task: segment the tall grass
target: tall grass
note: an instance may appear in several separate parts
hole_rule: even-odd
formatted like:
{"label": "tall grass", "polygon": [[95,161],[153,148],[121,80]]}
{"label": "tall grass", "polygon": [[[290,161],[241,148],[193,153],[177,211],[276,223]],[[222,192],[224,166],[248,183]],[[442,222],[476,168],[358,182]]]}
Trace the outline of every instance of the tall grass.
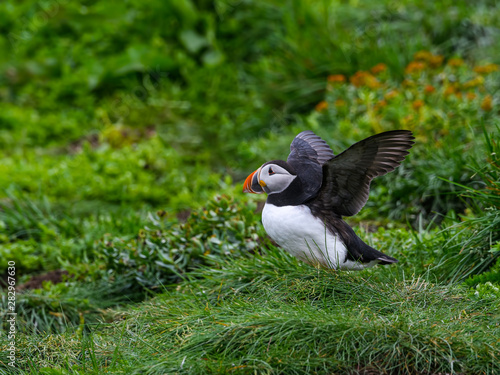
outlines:
{"label": "tall grass", "polygon": [[500,240],[500,146],[498,142],[500,131],[499,125],[492,133],[484,129],[485,155],[481,158],[472,159],[470,166],[474,173],[480,178],[481,187],[477,188],[459,185],[463,190],[462,196],[469,198],[473,205],[468,215],[448,227],[441,232],[441,240],[442,255],[436,270],[442,277],[452,281],[462,281],[469,277],[480,274],[488,270],[499,258],[498,244]]}
{"label": "tall grass", "polygon": [[[461,288],[443,284],[433,284],[421,277],[409,276],[396,268],[386,268],[355,273],[327,271],[310,267],[277,249],[271,248],[262,255],[255,254],[253,258],[226,262],[221,269],[203,268],[196,272],[195,278],[164,294],[125,313],[126,320],[100,326],[89,326],[91,333],[84,339],[77,339],[78,333],[66,333],[58,338],[31,338],[22,353],[25,362],[31,347],[39,345],[34,358],[42,366],[64,367],[67,362],[75,370],[99,368],[112,372],[159,374],[174,372],[184,374],[229,373],[280,373],[301,374],[330,372],[337,373],[373,372],[411,374],[434,373],[476,373],[493,374],[500,370],[498,359],[498,300],[480,300],[465,296]],[[65,345],[65,351],[59,351],[59,345]]]}

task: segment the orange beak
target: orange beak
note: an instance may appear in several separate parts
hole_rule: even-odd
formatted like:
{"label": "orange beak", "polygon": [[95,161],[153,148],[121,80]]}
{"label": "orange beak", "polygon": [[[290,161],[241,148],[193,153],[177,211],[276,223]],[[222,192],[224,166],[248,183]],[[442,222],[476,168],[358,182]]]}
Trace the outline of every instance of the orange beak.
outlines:
{"label": "orange beak", "polygon": [[243,190],[243,192],[247,193],[251,193],[258,194],[264,193],[264,191],[259,183],[259,179],[260,167],[259,169],[255,171],[247,177],[244,183]]}

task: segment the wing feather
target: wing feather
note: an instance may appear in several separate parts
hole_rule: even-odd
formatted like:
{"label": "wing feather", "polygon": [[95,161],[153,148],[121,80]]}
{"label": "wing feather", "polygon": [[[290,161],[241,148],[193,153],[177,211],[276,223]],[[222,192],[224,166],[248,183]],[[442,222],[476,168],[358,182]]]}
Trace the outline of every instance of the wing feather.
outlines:
{"label": "wing feather", "polygon": [[287,163],[292,166],[301,180],[304,191],[305,200],[310,199],[317,194],[321,187],[323,179],[323,167],[324,163],[333,158],[334,154],[326,142],[312,131],[303,131],[295,137],[290,146],[290,153],[287,159]]}
{"label": "wing feather", "polygon": [[326,142],[312,131],[308,130],[300,133],[295,137],[290,146],[290,153],[286,162],[294,162],[301,161],[301,159],[306,158],[315,161],[321,165],[334,157],[334,153]]}
{"label": "wing feather", "polygon": [[365,139],[353,145],[345,151],[324,163],[323,168],[323,181],[321,189],[316,200],[322,205],[324,209],[332,211],[341,216],[352,216],[359,212],[368,200],[370,184],[373,178],[386,174],[397,168],[409,153],[408,151],[414,143],[412,132],[404,130],[396,130],[381,133]]}

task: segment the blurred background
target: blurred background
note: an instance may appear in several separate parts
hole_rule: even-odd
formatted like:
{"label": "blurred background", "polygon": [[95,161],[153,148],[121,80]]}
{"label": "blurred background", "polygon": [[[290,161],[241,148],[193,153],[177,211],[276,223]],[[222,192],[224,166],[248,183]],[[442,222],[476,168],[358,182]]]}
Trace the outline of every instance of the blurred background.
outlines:
{"label": "blurred background", "polygon": [[[42,288],[44,279],[54,281],[36,298],[22,300],[27,311],[36,304],[38,312],[25,319],[49,326],[58,322],[58,316],[40,315],[41,304],[50,312],[50,301],[65,293],[81,295],[71,286],[54,285],[66,277],[79,282],[125,278],[118,289],[137,292],[137,284],[150,288],[171,280],[208,257],[259,247],[256,237],[264,237],[255,209],[260,198],[241,194],[241,183],[248,174],[269,159],[286,158],[293,136],[309,128],[325,139],[337,154],[356,141],[379,132],[394,129],[412,129],[418,141],[399,170],[374,182],[369,204],[352,222],[360,234],[382,249],[390,248],[410,272],[423,272],[434,266],[436,276],[449,281],[480,277],[470,283],[499,280],[497,257],[499,253],[499,172],[498,149],[499,122],[500,4],[496,1],[389,1],[293,0],[289,1],[89,0],[2,0],[0,8],[0,275],[10,259],[16,262],[20,285],[29,290]],[[78,319],[78,312],[91,307],[72,301],[67,319]],[[105,302],[95,299],[88,303],[103,307]]]}

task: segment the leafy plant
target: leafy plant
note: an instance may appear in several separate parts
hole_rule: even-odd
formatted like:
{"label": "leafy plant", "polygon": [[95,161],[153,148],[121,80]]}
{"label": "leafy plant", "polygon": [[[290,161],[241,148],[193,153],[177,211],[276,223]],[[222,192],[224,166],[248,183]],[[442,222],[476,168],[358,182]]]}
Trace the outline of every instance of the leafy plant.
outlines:
{"label": "leafy plant", "polygon": [[425,51],[416,52],[413,60],[405,67],[405,79],[401,82],[392,78],[387,65],[379,64],[366,71],[359,71],[347,79],[344,75],[329,75],[326,100],[317,105],[318,116],[315,120],[324,128],[332,128],[334,134],[340,134],[344,137],[358,139],[374,133],[397,128],[411,129],[416,137],[416,143],[405,163],[393,173],[374,181],[372,199],[368,204],[375,203],[378,215],[386,216],[393,220],[407,219],[414,223],[423,218],[428,222],[435,219],[435,215],[444,215],[449,211],[463,211],[465,207],[464,201],[457,199],[457,193],[463,184],[473,188],[479,186],[464,167],[470,157],[477,157],[481,143],[476,135],[484,127],[490,130],[494,125],[491,103],[491,93],[498,92],[498,66],[493,64],[470,67],[460,58],[451,58],[445,62],[444,57]]}
{"label": "leafy plant", "polygon": [[500,146],[498,142],[498,127],[496,133],[484,133],[486,148],[486,160],[477,158],[473,160],[471,167],[481,179],[482,185],[479,189],[466,186],[461,186],[464,190],[462,194],[472,199],[473,205],[467,216],[457,217],[452,217],[447,227],[440,232],[440,238],[441,258],[435,270],[442,278],[454,281],[462,281],[470,277],[469,283],[482,282],[483,278],[495,278],[499,271],[493,267],[490,271],[490,276],[475,276],[487,271],[493,265],[500,255],[498,248],[500,241],[500,208],[498,194],[500,187],[500,167],[499,158]]}
{"label": "leafy plant", "polygon": [[[490,133],[485,130],[484,134],[487,154],[486,163],[476,158],[473,162],[472,167],[476,174],[481,178],[482,184],[481,188],[477,189],[467,188],[464,194],[470,198],[475,202],[475,207],[476,217],[466,218],[464,224],[473,228],[473,233],[469,241],[463,244],[463,258],[471,257],[475,260],[469,260],[479,268],[484,269],[491,266],[500,256],[500,145],[498,142],[498,137],[500,130],[497,126],[496,132]],[[483,276],[475,276],[469,282],[484,282],[485,280],[500,280],[500,272],[498,267],[493,267]],[[455,274],[463,277],[461,273],[455,271]],[[480,249],[479,254],[473,249]],[[472,250],[472,254],[468,253]],[[476,274],[481,273],[476,271]]]}
{"label": "leafy plant", "polygon": [[129,280],[131,289],[144,288],[155,288],[177,282],[188,272],[203,264],[216,264],[226,257],[236,257],[248,255],[251,251],[256,252],[259,246],[259,236],[263,235],[262,228],[257,224],[254,212],[255,205],[248,206],[236,203],[233,199],[227,196],[219,196],[212,200],[202,209],[192,212],[185,223],[177,225],[167,224],[163,222],[166,213],[162,211],[151,217],[152,225],[141,230],[136,238],[126,241],[107,237],[102,241],[100,257],[103,261],[103,268],[108,275],[116,275]]}

